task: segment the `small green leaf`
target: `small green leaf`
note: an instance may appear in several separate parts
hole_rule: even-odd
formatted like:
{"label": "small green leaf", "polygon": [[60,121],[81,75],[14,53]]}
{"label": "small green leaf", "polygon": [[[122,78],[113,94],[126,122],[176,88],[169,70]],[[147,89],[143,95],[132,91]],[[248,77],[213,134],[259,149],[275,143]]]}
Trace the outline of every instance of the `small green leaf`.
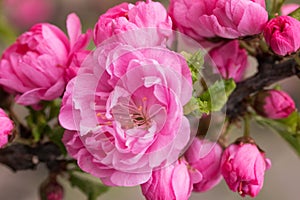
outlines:
{"label": "small green leaf", "polygon": [[[299,118],[299,113],[294,114],[294,112],[290,117],[284,120],[273,120],[265,118],[259,117],[256,118],[257,122],[261,124],[269,127],[279,134],[282,138],[288,142],[298,155],[299,157],[300,155],[300,143]],[[295,118],[297,122],[296,129],[295,128]],[[290,124],[292,124],[292,127],[290,127]]]}
{"label": "small green leaf", "polygon": [[236,86],[235,81],[234,83],[233,79],[228,79],[230,80],[226,80],[218,81],[208,88],[209,89],[202,94],[201,94],[199,98],[201,102],[207,102],[208,110],[211,111],[217,111],[221,110],[226,103],[228,99],[228,96],[232,93]]}
{"label": "small green leaf", "polygon": [[201,71],[202,68],[204,63],[204,56],[202,52],[203,51],[198,51],[193,54],[187,53],[188,52],[183,52],[181,53],[185,58],[186,59],[192,75],[193,84],[194,83],[197,81],[198,81]]}
{"label": "small green leaf", "polygon": [[227,80],[218,81],[208,88],[208,90],[202,93],[198,98],[194,97],[192,97],[190,101],[184,106],[184,113],[185,115],[190,114],[200,117],[202,113],[206,113],[207,114],[211,112],[212,111],[217,111],[221,110],[226,103],[228,99],[228,97],[232,92],[235,88],[236,86],[235,82],[231,79]]}
{"label": "small green leaf", "polygon": [[288,15],[300,21],[300,7],[294,11]]}
{"label": "small green leaf", "polygon": [[76,187],[80,189],[88,198],[88,200],[96,200],[98,196],[108,191],[109,187],[105,186],[99,182],[96,182],[91,180],[87,178],[83,178],[82,176],[77,175],[74,173],[70,173],[70,182],[73,187]]}
{"label": "small green leaf", "polygon": [[190,101],[184,106],[184,114],[186,115],[191,114],[200,118],[203,112],[204,113],[209,113],[209,110],[207,110],[207,102],[202,102],[198,99],[194,97],[192,97]]}
{"label": "small green leaf", "polygon": [[299,120],[299,116],[298,112],[295,111],[286,118],[281,119],[277,120],[276,121],[287,127],[288,130],[292,132],[296,132],[298,126]]}

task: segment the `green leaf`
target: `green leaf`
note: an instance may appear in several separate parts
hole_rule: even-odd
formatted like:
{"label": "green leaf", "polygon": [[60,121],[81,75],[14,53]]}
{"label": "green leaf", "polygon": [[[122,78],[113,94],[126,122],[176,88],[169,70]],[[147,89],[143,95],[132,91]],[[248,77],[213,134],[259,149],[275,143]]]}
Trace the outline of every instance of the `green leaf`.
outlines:
{"label": "green leaf", "polygon": [[300,120],[299,122],[300,117],[299,113],[295,112],[296,113],[291,114],[288,118],[280,120],[273,120],[265,118],[259,117],[256,118],[257,122],[261,124],[269,127],[279,134],[286,142],[288,142],[298,155],[299,157],[300,155],[300,128],[299,130]]}
{"label": "green leaf", "polygon": [[192,54],[185,52],[181,52],[181,53],[185,58],[186,59],[191,72],[192,76],[193,83],[197,82],[201,73],[201,70],[203,66],[204,62],[204,56],[202,52],[203,51],[198,51],[193,54]]}
{"label": "green leaf", "polygon": [[300,7],[294,11],[288,15],[300,21]]}
{"label": "green leaf", "polygon": [[207,107],[207,102],[203,102],[198,99],[194,97],[192,97],[190,101],[184,106],[184,114],[186,115],[191,114],[198,117],[201,117],[202,113],[209,113],[208,106]]}
{"label": "green leaf", "polygon": [[208,90],[201,94],[198,100],[202,102],[202,105],[207,105],[207,110],[212,111],[217,111],[221,110],[226,103],[228,99],[228,96],[232,93],[236,86],[235,81],[234,83],[233,79],[230,79],[226,80],[218,81],[208,88]]}
{"label": "green leaf", "polygon": [[72,186],[75,187],[79,188],[88,198],[88,200],[96,200],[98,196],[108,191],[109,187],[105,186],[99,182],[96,182],[87,178],[77,175],[74,173],[70,173],[70,179],[69,179]]}
{"label": "green leaf", "polygon": [[286,118],[281,119],[277,120],[276,121],[287,127],[287,129],[291,131],[292,132],[296,132],[297,130],[297,129],[299,122],[300,117],[299,116],[298,112],[295,111]]}
{"label": "green leaf", "polygon": [[218,81],[208,88],[208,90],[202,93],[198,98],[194,97],[192,97],[190,101],[184,106],[184,113],[185,115],[192,114],[196,116],[200,117],[202,113],[206,113],[207,114],[213,111],[217,111],[221,110],[226,103],[228,99],[228,97],[232,92],[235,88],[236,86],[235,82],[231,79],[227,80],[224,80]]}

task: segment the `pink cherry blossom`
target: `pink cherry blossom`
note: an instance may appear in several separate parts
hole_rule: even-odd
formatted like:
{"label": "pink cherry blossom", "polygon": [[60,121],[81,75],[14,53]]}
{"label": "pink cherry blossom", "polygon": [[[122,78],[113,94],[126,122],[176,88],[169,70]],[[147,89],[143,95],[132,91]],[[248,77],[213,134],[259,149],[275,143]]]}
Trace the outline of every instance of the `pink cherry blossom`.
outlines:
{"label": "pink cherry blossom", "polygon": [[257,112],[258,113],[263,116],[268,118],[275,119],[279,119],[288,117],[291,113],[295,111],[295,105],[294,101],[286,92],[277,90],[267,90],[258,93],[255,98],[254,107]]}
{"label": "pink cherry blossom", "polygon": [[192,191],[199,192],[204,192],[209,190],[216,186],[220,182],[222,177],[221,174],[221,170],[220,166],[222,153],[223,151],[220,145],[217,143],[206,140],[201,140],[197,138],[194,138],[193,142],[184,155],[187,161],[192,168],[197,171],[201,174],[202,178],[199,182],[194,183],[194,190]]}
{"label": "pink cherry blossom", "polygon": [[221,45],[212,49],[209,53],[209,55],[214,63],[212,64],[216,66],[216,72],[220,73],[221,76],[226,79],[232,78],[237,82],[241,81],[245,73],[248,64],[247,59],[248,59],[246,50],[239,47],[239,43],[237,39],[232,41]]}
{"label": "pink cherry blossom", "polygon": [[172,21],[168,15],[166,10],[162,4],[158,2],[153,2],[150,0],[145,1],[147,2],[139,1],[134,5],[129,3],[123,3],[114,7],[110,9],[104,14],[100,16],[94,30],[94,41],[96,45],[98,45],[107,39],[114,35],[128,31],[132,30],[143,29],[143,33],[142,31],[141,34],[135,35],[135,31],[131,32],[131,35],[137,36],[139,39],[135,38],[134,40],[147,40],[154,45],[159,45],[165,42],[166,38],[172,34]]}
{"label": "pink cherry blossom", "polygon": [[243,197],[247,195],[253,197],[257,196],[263,186],[264,178],[265,171],[270,168],[271,165],[270,160],[265,158],[265,154],[259,151],[258,147],[254,144],[246,143],[246,144],[243,143],[239,144],[233,144],[226,148],[222,156],[221,167],[221,172],[227,184],[232,191],[237,192]]}
{"label": "pink cherry blossom", "polygon": [[299,36],[300,28],[300,22],[296,19],[289,16],[280,16],[270,20],[267,24],[264,30],[264,37],[267,43],[276,54],[284,56],[291,53],[296,52],[300,47],[300,34]]}
{"label": "pink cherry blossom", "polygon": [[35,25],[28,31],[24,33],[4,52],[0,62],[0,84],[9,92],[15,94],[17,103],[24,105],[33,105],[37,104],[42,100],[52,100],[62,95],[67,81],[73,77],[78,69],[83,58],[88,53],[84,49],[89,40],[89,33],[85,34],[81,34],[81,27],[79,19],[75,14],[69,14],[67,21],[67,30],[68,28],[69,40],[67,37],[60,29],[53,25],[45,23]]}
{"label": "pink cherry blossom", "polygon": [[143,195],[145,196],[147,200],[188,200],[191,194],[193,186],[189,171],[187,162],[183,159],[180,159],[173,164],[159,170],[153,171],[151,178],[145,183],[141,185]]}
{"label": "pink cherry blossom", "polygon": [[159,47],[136,48],[118,43],[111,43],[104,45],[100,45],[86,60],[76,78],[70,81],[65,92],[59,118],[61,125],[67,129],[63,140],[71,156],[78,160],[79,166],[85,171],[101,179],[106,185],[132,186],[144,183],[150,178],[153,170],[164,166],[173,163],[187,144],[190,136],[190,129],[188,120],[183,115],[183,106],[190,100],[192,93],[192,87],[191,74],[186,62],[182,56],[165,48]]}
{"label": "pink cherry blossom", "polygon": [[265,8],[265,0],[230,0],[226,1],[222,0],[213,0],[209,1],[197,0],[171,0],[170,4],[169,13],[172,18],[175,25],[179,30],[179,31],[188,35],[198,41],[203,39],[203,37],[209,37],[237,38],[242,36],[253,35],[261,33],[268,19],[268,14]]}
{"label": "pink cherry blossom", "polygon": [[8,136],[12,134],[12,133],[13,127],[14,129],[13,123],[9,118],[5,112],[0,107],[0,148],[7,144],[8,140]]}

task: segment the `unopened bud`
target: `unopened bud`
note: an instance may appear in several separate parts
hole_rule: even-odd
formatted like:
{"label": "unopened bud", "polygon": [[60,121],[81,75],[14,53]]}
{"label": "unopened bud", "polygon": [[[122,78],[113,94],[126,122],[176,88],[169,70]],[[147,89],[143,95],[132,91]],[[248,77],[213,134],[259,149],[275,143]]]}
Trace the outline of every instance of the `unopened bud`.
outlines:
{"label": "unopened bud", "polygon": [[40,189],[40,196],[41,200],[63,200],[64,195],[64,191],[62,186],[56,181],[56,178],[50,178],[41,184]]}

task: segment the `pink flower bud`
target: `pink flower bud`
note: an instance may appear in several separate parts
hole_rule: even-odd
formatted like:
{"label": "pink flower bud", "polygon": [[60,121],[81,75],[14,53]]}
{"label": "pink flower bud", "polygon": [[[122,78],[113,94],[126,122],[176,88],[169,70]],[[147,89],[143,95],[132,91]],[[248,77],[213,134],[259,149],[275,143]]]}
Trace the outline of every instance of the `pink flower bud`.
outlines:
{"label": "pink flower bud", "polygon": [[171,0],[170,3],[169,13],[172,18],[175,25],[180,31],[199,41],[203,37],[215,37],[217,36],[227,38],[237,38],[243,36],[258,34],[262,31],[268,19],[268,14],[265,8],[265,0],[212,0],[208,1],[200,0]]}
{"label": "pink flower bud", "polygon": [[171,165],[161,169],[153,171],[151,178],[145,183],[141,185],[143,195],[145,196],[147,200],[187,200],[191,194],[193,186],[192,187],[192,182],[186,161],[184,159],[180,159],[175,163]]}
{"label": "pink flower bud", "polygon": [[66,82],[75,75],[73,71],[77,71],[78,66],[76,66],[73,60],[79,53],[85,53],[84,47],[89,43],[89,34],[81,34],[81,25],[78,17],[74,14],[69,14],[67,21],[67,28],[70,39],[57,27],[53,25],[45,23],[34,25],[29,31],[22,34],[15,43],[10,46],[4,53],[0,61],[0,85],[2,85],[6,91],[15,94],[17,103],[24,105],[36,105],[42,100],[49,101],[61,96],[65,88]]}
{"label": "pink flower bud", "polygon": [[264,36],[267,43],[276,54],[284,56],[291,53],[296,52],[300,47],[300,22],[296,19],[289,16],[280,16],[270,20],[267,24],[264,30]]}
{"label": "pink flower bud", "polygon": [[11,135],[14,127],[13,128],[13,123],[9,118],[5,112],[0,108],[0,148],[7,144],[8,140],[8,135]]}
{"label": "pink flower bud", "polygon": [[[166,10],[162,4],[158,2],[153,2],[149,0],[145,2],[139,1],[135,4],[123,3],[114,7],[110,9],[104,14],[100,16],[94,30],[94,41],[96,45],[98,45],[107,39],[114,35],[125,32],[130,30],[134,30],[144,28],[154,28],[152,36],[151,41],[156,41],[158,45],[164,41],[166,36],[170,35],[172,30],[172,23],[171,19],[168,15]],[[137,37],[143,37],[143,33],[141,32],[142,35],[138,35]],[[146,29],[149,31],[153,31]]]}
{"label": "pink flower bud", "polygon": [[295,4],[291,3],[292,4],[284,4],[281,8],[281,15],[285,16],[288,15],[300,7],[300,6],[299,4]]}
{"label": "pink flower bud", "polygon": [[40,189],[40,194],[41,200],[63,200],[64,196],[64,190],[62,186],[55,180],[57,179],[51,179],[51,177],[48,181],[48,179],[44,182],[41,184]]}
{"label": "pink flower bud", "polygon": [[236,82],[240,81],[243,77],[247,67],[247,54],[246,50],[239,47],[239,43],[238,40],[234,40],[230,42],[229,42],[224,45],[223,45],[216,47],[209,52],[209,54],[212,60],[216,66],[217,68],[215,71],[220,73],[221,76],[226,79],[233,78]]}
{"label": "pink flower bud", "polygon": [[233,144],[226,148],[222,156],[221,167],[221,172],[227,184],[232,191],[237,192],[243,197],[247,195],[253,197],[257,196],[261,189],[263,185],[264,179],[264,174],[266,170],[270,168],[271,165],[270,160],[265,158],[265,154],[259,151],[258,147],[254,144],[246,143],[241,143],[239,144]]}
{"label": "pink flower bud", "polygon": [[222,177],[221,175],[220,162],[221,162],[222,150],[221,146],[217,143],[206,140],[202,140],[195,138],[193,142],[189,148],[185,153],[185,157],[190,166],[195,170],[196,170],[202,175],[202,179],[200,182],[194,183],[194,192],[204,192],[209,190],[216,186],[220,182]]}
{"label": "pink flower bud", "polygon": [[295,104],[293,100],[286,92],[277,90],[267,90],[258,93],[255,98],[254,107],[257,113],[265,117],[273,119],[279,119],[288,117],[291,113],[295,111]]}

